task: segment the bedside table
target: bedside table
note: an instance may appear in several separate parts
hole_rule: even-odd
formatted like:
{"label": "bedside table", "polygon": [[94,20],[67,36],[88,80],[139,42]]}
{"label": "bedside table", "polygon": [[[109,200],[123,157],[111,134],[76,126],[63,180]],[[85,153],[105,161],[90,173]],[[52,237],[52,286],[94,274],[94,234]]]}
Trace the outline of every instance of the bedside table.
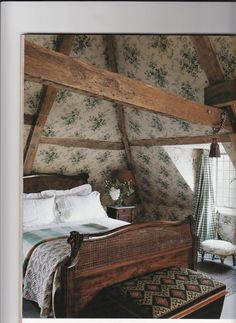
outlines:
{"label": "bedside table", "polygon": [[123,206],[119,207],[113,206],[108,206],[107,209],[107,213],[109,217],[120,220],[126,221],[131,223],[134,221],[135,215],[135,206]]}

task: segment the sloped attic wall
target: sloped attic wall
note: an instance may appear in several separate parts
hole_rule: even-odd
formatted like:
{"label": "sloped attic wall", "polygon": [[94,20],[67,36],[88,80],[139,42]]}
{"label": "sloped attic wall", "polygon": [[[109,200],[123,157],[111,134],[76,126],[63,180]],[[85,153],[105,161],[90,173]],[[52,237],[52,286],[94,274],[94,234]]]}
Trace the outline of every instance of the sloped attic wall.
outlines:
{"label": "sloped attic wall", "polygon": [[[210,38],[212,42],[214,45],[214,49],[221,66],[224,76],[226,80],[231,80],[236,78],[236,38],[235,36],[223,37],[211,36]],[[232,143],[224,143],[223,145],[233,164],[236,169],[236,152],[234,148]]]}
{"label": "sloped attic wall", "polygon": [[[58,94],[49,115],[43,132],[43,136],[52,137],[60,137],[84,139],[91,139],[117,141],[121,141],[121,135],[118,126],[116,111],[112,103],[102,100],[62,90]],[[95,189],[99,190],[102,194],[103,199],[108,197],[104,195],[104,180],[111,170],[117,168],[127,166],[124,151],[98,150],[65,147],[41,144],[39,147],[33,167],[33,173],[60,173],[72,175],[84,171],[88,172],[92,183]],[[75,38],[74,46],[71,52],[71,56],[77,57],[97,66],[106,68],[106,60],[101,36],[81,36]],[[33,114],[37,113],[37,109],[40,98],[41,85],[27,81],[25,84],[25,113]],[[26,36],[27,40],[50,49],[54,49],[57,35],[42,35]],[[25,143],[30,129],[30,126],[25,126]],[[103,203],[112,203],[108,200]]]}
{"label": "sloped attic wall", "polygon": [[[200,66],[194,49],[188,36],[172,36],[116,35],[118,72],[126,75],[166,89],[175,94],[203,103],[204,88],[208,85],[206,77]],[[194,192],[177,169],[175,165],[176,160],[184,162],[191,172],[193,171],[193,151],[185,148],[178,149],[169,147],[132,147],[132,152],[141,200],[144,207],[145,213],[149,215],[146,219],[159,217],[166,218],[168,213],[157,214],[162,205],[172,210],[167,217],[173,219],[192,213],[194,205]],[[55,101],[44,129],[43,135],[51,137],[69,137],[81,139],[91,139],[117,141],[121,141],[121,135],[118,127],[116,111],[112,103],[102,100],[65,91],[60,91]],[[111,201],[104,194],[104,181],[112,169],[126,166],[126,160],[124,151],[96,150],[77,148],[69,148],[43,144],[39,147],[32,171],[41,173],[46,172],[74,174],[87,169],[95,188],[101,191],[104,203],[108,205]],[[133,108],[125,109],[126,124],[129,140],[136,139],[178,136],[201,135],[211,133],[211,128],[190,123]],[[101,35],[77,35],[70,55],[74,56],[100,67],[106,68],[106,55]],[[225,75],[230,79],[235,75],[236,55],[232,52],[234,37],[219,37],[215,36],[211,38],[217,50],[218,57],[224,68]],[[39,101],[41,86],[35,83],[26,81],[25,86],[25,113],[36,114]],[[25,39],[54,50],[55,46],[56,35],[27,35]],[[29,132],[29,126],[25,126],[25,143]]]}
{"label": "sloped attic wall", "polygon": [[[209,85],[205,74],[201,68],[194,48],[189,36],[135,36],[117,36],[117,45],[118,71],[126,75],[163,88],[175,94],[194,101],[204,103],[204,88]],[[167,216],[173,219],[191,214],[194,207],[194,193],[176,168],[175,159],[182,160],[191,173],[195,162],[194,151],[182,147],[179,151],[170,147],[132,147],[132,151],[136,164],[138,176],[142,188],[143,198],[147,206],[146,211],[155,214],[155,210],[160,210],[162,218]],[[212,128],[194,124],[135,109],[126,109],[126,117],[129,139],[203,135],[212,133]],[[236,68],[235,37],[224,37],[210,36],[211,40],[226,78],[231,79],[235,78]],[[231,145],[227,145],[229,149]]]}

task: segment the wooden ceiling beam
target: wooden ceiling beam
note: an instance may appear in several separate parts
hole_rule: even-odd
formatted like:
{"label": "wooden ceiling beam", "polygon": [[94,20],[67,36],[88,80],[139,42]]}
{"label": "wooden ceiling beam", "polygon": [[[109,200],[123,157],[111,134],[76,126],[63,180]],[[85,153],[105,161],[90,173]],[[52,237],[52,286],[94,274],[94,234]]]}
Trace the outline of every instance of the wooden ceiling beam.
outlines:
{"label": "wooden ceiling beam", "polygon": [[210,84],[211,85],[204,89],[204,98],[205,104],[217,107],[224,107],[236,104],[236,80],[225,80],[220,64],[213,49],[211,42],[208,36],[204,36],[191,36],[191,39],[199,58],[200,64],[206,75]]}
{"label": "wooden ceiling beam", "polygon": [[[235,106],[236,100],[236,80],[225,80],[224,75],[221,69],[220,63],[218,61],[208,36],[192,36],[191,38],[194,46],[197,52],[200,62],[200,64],[207,76],[210,86],[204,89],[204,100],[206,104],[213,105],[217,107],[226,107],[227,114],[233,130],[235,133],[236,129],[236,110]],[[236,160],[236,140],[233,134],[230,137],[234,150],[229,155],[234,164]]]}
{"label": "wooden ceiling beam", "polygon": [[[176,145],[197,144],[207,143],[211,143],[212,139],[212,135],[202,135],[204,136],[175,137],[159,138],[153,139],[155,138],[149,139],[144,139],[134,140],[130,141],[130,145],[133,146],[155,146]],[[216,136],[218,137],[219,142],[230,142],[230,134],[220,134]]]}
{"label": "wooden ceiling beam", "polygon": [[117,142],[103,141],[87,139],[70,138],[66,138],[46,137],[41,137],[40,139],[40,143],[43,144],[57,145],[67,147],[75,147],[82,148],[108,150],[123,150],[124,148],[122,142]]}
{"label": "wooden ceiling beam", "polygon": [[[41,99],[39,103],[38,112],[35,122],[35,125],[33,129],[30,133],[27,142],[25,150],[24,159],[24,174],[30,174],[32,171],[33,165],[42,133],[43,129],[56,97],[58,92],[58,89],[49,85],[44,85],[43,87]],[[57,50],[65,55],[69,55],[73,45],[74,41],[74,35],[65,35],[63,36],[59,36],[58,39]]]}
{"label": "wooden ceiling beam", "polygon": [[[131,79],[123,75],[105,70],[88,64],[78,59],[72,58],[57,52],[46,49],[26,41],[25,44],[25,79],[34,81],[53,86],[59,89],[65,89],[76,92],[100,97],[124,105],[143,109],[195,123],[212,126],[217,126],[221,117],[221,113],[220,109],[215,108],[191,101],[175,95],[164,90],[145,83],[140,81]],[[225,127],[231,129],[230,123],[226,121]]]}
{"label": "wooden ceiling beam", "polygon": [[194,36],[190,36],[192,42],[197,53],[200,63],[201,66],[205,73],[210,84],[212,85],[218,82],[221,82],[224,78],[224,76],[217,58],[214,51],[210,40],[208,36],[199,35],[201,36],[192,35]]}
{"label": "wooden ceiling beam", "polygon": [[[56,145],[66,147],[71,147],[92,149],[99,150],[99,149],[104,150],[124,150],[124,146],[122,142],[103,141],[99,140],[88,139],[68,138],[52,137],[48,137],[42,136],[40,139],[40,144]],[[203,135],[201,136],[177,137],[158,138],[134,140],[130,141],[130,146],[134,147],[137,146],[156,146],[175,145],[198,144],[206,143],[210,143],[212,139],[212,135]],[[226,133],[217,135],[218,140],[222,143],[226,142],[230,142],[232,136],[234,136],[234,133]]]}

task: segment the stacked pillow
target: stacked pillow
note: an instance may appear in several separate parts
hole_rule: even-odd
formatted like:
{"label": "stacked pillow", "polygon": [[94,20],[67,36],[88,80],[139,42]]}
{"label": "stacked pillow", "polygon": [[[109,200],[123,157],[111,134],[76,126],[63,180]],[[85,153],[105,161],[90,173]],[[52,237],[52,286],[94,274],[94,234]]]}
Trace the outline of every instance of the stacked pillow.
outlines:
{"label": "stacked pillow", "polygon": [[56,202],[58,209],[60,213],[60,220],[65,223],[66,222],[70,222],[83,221],[83,222],[89,219],[95,219],[103,217],[108,217],[100,201],[100,192],[94,191],[89,194],[84,196],[74,195],[67,195],[56,197]]}
{"label": "stacked pillow", "polygon": [[84,184],[79,186],[78,186],[74,188],[65,190],[49,190],[43,191],[40,193],[38,193],[42,195],[42,197],[49,197],[54,195],[56,196],[73,195],[77,195],[84,196],[89,194],[92,192],[92,188],[90,184]]}
{"label": "stacked pillow", "polygon": [[42,198],[42,196],[36,195],[32,195],[32,193],[31,193],[29,198],[28,196],[24,196],[24,200],[23,204],[24,210],[23,217],[24,215],[23,222],[24,229],[28,229],[28,228],[40,226],[48,224],[54,221],[55,219],[55,212],[54,208],[55,202],[55,196],[53,196],[46,198]]}
{"label": "stacked pillow", "polygon": [[24,194],[24,222],[23,220],[24,229],[45,225],[49,225],[57,222],[65,223],[86,221],[92,218],[108,217],[100,201],[100,193],[96,191],[92,192],[92,188],[90,184],[85,184],[74,188],[66,190],[51,190],[43,191],[40,193],[34,193]]}

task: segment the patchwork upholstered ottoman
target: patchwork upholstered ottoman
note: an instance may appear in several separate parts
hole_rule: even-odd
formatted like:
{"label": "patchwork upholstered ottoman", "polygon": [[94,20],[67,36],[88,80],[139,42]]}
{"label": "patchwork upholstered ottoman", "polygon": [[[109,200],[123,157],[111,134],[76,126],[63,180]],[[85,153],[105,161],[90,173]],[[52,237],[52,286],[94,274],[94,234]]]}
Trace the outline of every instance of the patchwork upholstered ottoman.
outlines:
{"label": "patchwork upholstered ottoman", "polygon": [[149,318],[219,318],[221,313],[226,292],[226,286],[222,283],[211,279],[190,269],[182,268],[169,268],[158,271],[117,284],[109,288],[107,292],[113,301],[117,302],[117,306],[123,307],[125,311],[130,313],[130,317]]}

